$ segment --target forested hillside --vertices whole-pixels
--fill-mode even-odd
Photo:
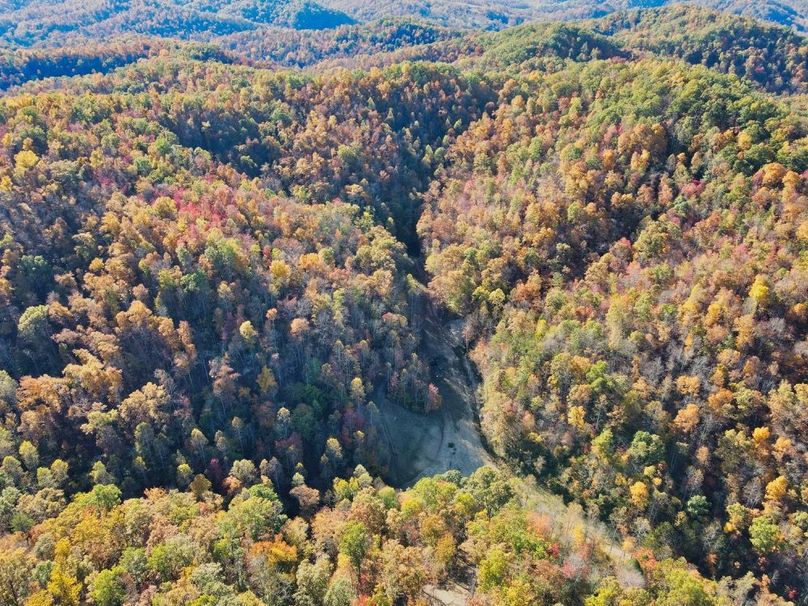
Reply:
[[[528,22],[586,19],[635,8],[660,7],[679,3],[666,0],[531,0],[524,2],[509,0],[492,4],[489,0],[468,0],[460,3],[441,0],[373,1],[353,0],[117,0],[59,1],[49,0],[8,0],[0,4],[0,46],[60,46],[110,40],[117,36],[131,34],[201,40],[242,33],[255,44],[266,34],[272,37],[278,34],[266,27],[295,30],[319,30],[336,28],[355,22],[370,23],[384,19],[395,18],[422,20],[445,27],[467,29],[499,30]],[[803,32],[808,30],[808,6],[804,0],[693,0],[693,4],[734,14],[762,19]]]
[[[361,21],[368,21],[385,17],[399,16],[427,18],[447,26],[498,29],[536,20],[548,21],[592,18],[630,9],[659,7],[684,3],[697,5],[723,11],[729,14],[745,15],[806,31],[808,27],[808,5],[805,0],[566,0],[505,0],[494,3],[487,0],[468,0],[461,3],[444,0],[382,0],[375,2],[366,2],[362,0],[323,0],[323,4],[346,13]]]
[[[769,555],[776,575],[791,557],[796,568],[803,548],[801,506],[788,504],[790,486],[800,492],[806,473],[798,445],[802,433],[798,386],[804,374],[803,284],[800,262],[806,162],[805,129],[779,109],[704,71],[689,71],[686,88],[675,85],[685,74],[666,64],[640,63],[618,69],[601,64],[565,71],[523,91],[461,136],[449,155],[450,176],[436,188],[418,229],[426,241],[432,290],[454,311],[467,316],[468,338],[479,339],[474,355],[485,377],[483,427],[495,449],[530,471],[558,481],[557,488],[595,507],[626,533],[656,546],[668,544],[719,567],[749,555]],[[770,543],[758,536],[765,524],[776,530]],[[768,458],[743,449],[764,448]],[[786,536],[798,538],[792,552]],[[748,514],[763,505],[761,518]]]
[[[418,21],[407,19],[382,19],[369,24],[344,26],[316,31],[292,31],[273,28],[265,28],[234,34],[216,41],[223,47],[247,59],[284,67],[308,67],[327,60],[344,60],[354,65],[360,57],[371,57],[405,48],[431,46],[443,41],[458,40],[463,37],[463,32],[434,25],[426,21]]]
[[[808,106],[808,43],[791,29],[692,6],[630,11],[582,22],[526,24],[496,32],[464,31],[409,17],[306,31],[272,27],[299,9],[323,15],[314,3],[177,2],[170,21],[131,3],[84,4],[65,16],[54,2],[11,2],[3,4],[8,49],[0,56],[0,435],[0,605],[156,604],[310,606],[524,605],[777,606],[808,604]],[[405,451],[400,446],[415,427],[436,434]],[[409,456],[412,481],[397,474]],[[102,43],[75,37],[103,31]]]
[[[701,5],[730,13],[741,14],[751,17],[770,21],[794,27],[804,32],[808,29],[808,4],[803,0],[766,0],[762,1],[754,0],[704,0]]]
[[[317,29],[334,27],[352,22],[351,18],[339,11],[328,9],[311,0],[241,0],[234,2],[219,0],[98,0],[59,2],[48,0],[32,0],[15,3],[0,14],[0,44],[19,46],[60,46],[68,43],[81,44],[81,40],[107,40],[117,35],[134,34],[190,39],[202,39],[255,29],[260,26],[269,25],[297,29]]]
[[[639,50],[648,50],[662,56],[678,57],[692,64],[700,64],[745,78],[772,92],[806,92],[805,84],[808,79],[808,48],[803,37],[788,29],[764,24],[751,19],[682,6],[674,8],[620,13],[589,24],[594,30],[610,37],[617,43]]]

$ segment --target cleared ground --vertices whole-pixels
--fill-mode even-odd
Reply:
[[[455,469],[467,476],[482,465],[503,466],[487,452],[482,439],[477,416],[479,378],[467,356],[460,332],[460,322],[443,322],[431,309],[424,317],[424,347],[421,354],[428,356],[434,384],[439,388],[443,403],[441,409],[428,414],[419,414],[388,401],[380,391],[374,394],[385,439],[389,448],[389,471],[385,479],[392,485],[403,488],[413,485],[418,479]],[[595,569],[580,572],[596,578],[615,574],[624,585],[643,586],[644,579],[632,557],[620,544],[605,525],[589,516],[576,504],[566,505],[560,496],[551,493],[537,484],[533,479],[522,479],[520,497],[526,507],[544,518],[556,535],[574,551],[583,545],[597,555]],[[433,604],[456,606],[468,603],[471,587],[429,587],[425,597]]]
[[[389,401],[378,391],[373,398],[379,409],[383,431],[390,450],[389,471],[387,481],[398,487],[408,487],[422,477],[429,476],[455,469],[467,476],[481,466],[493,462],[482,441],[476,416],[478,408],[477,395],[478,378],[466,357],[460,337],[458,323],[443,323],[430,311],[425,317],[424,355],[428,356],[434,382],[441,394],[442,405],[439,410],[426,414],[418,414]]]

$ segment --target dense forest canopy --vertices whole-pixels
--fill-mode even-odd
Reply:
[[[31,0],[16,3],[0,15],[0,39],[5,45],[24,46],[61,46],[75,39],[105,39],[124,34],[136,34],[187,39],[202,39],[255,29],[267,25],[297,29],[311,29],[332,28],[354,21],[344,13],[326,8],[311,0],[239,0],[234,2],[221,0],[99,0],[56,2],[49,0]]]
[[[450,14],[449,4],[164,0],[68,3],[0,1],[0,454],[0,604],[10,606],[155,604],[309,606],[535,605],[638,606],[808,605],[808,42],[799,32],[807,12],[799,2],[705,2],[729,12],[657,2],[467,3]],[[586,21],[539,22],[552,15]]]
[[[242,33],[259,39],[267,27],[294,30],[326,30],[357,22],[368,23],[391,18],[418,19],[449,28],[499,30],[532,21],[552,21],[593,18],[631,9],[657,7],[679,4],[670,0],[540,0],[491,2],[487,0],[467,0],[460,2],[445,0],[380,0],[369,2],[362,0],[45,0],[4,0],[0,5],[0,45],[16,47],[81,45],[84,41],[108,40],[122,35],[131,34],[201,40]],[[692,0],[692,4],[720,10],[728,14],[745,15],[805,32],[808,28],[808,5],[805,0]]]
[[[496,30],[530,21],[541,20],[550,21],[601,17],[610,13],[640,8],[651,8],[683,3],[703,6],[730,14],[744,15],[781,24],[804,31],[808,28],[808,5],[805,0],[683,0],[556,0],[504,0],[494,3],[487,0],[467,0],[461,3],[445,0],[382,0],[371,2],[360,0],[321,0],[324,5],[343,11],[360,21],[364,21],[393,16],[421,17],[452,27],[469,27]]]

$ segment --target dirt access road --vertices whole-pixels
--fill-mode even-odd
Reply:
[[[482,441],[477,416],[479,407],[477,397],[478,378],[466,355],[460,332],[460,321],[443,323],[429,305],[425,317],[422,355],[426,356],[430,367],[434,384],[438,387],[442,400],[441,409],[427,414],[418,414],[387,400],[379,390],[372,396],[378,407],[382,429],[390,450],[389,474],[386,480],[393,485],[402,488],[411,486],[420,478],[455,469],[467,476],[481,466],[493,462]]]

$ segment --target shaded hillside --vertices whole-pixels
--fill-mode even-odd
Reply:
[[[187,39],[202,39],[255,29],[263,24],[304,29],[316,29],[332,27],[351,22],[349,17],[331,9],[327,9],[309,0],[259,0],[228,3],[203,0],[92,0],[85,2],[51,2],[47,0],[35,0],[15,9],[9,10],[0,16],[0,44],[25,46],[64,44],[69,38],[86,37],[95,41],[123,34],[136,34]]]
[[[457,39],[462,36],[461,32],[422,22],[405,19],[384,19],[370,24],[350,25],[328,30],[300,32],[287,29],[263,28],[231,35],[217,40],[217,44],[250,59],[291,67],[303,67],[312,65],[327,59],[333,60],[346,59],[355,62],[359,57],[394,51],[402,48],[426,45],[441,41]]]
[[[651,51],[662,56],[678,57],[692,64],[701,64],[714,69],[743,77],[772,92],[805,92],[808,81],[808,41],[790,29],[766,24],[749,18],[733,16],[695,7],[678,6],[669,8],[621,13],[586,23],[594,30],[629,48]]]
[[[460,3],[449,0],[382,0],[378,2],[365,2],[361,0],[323,0],[326,5],[345,12],[360,21],[364,21],[393,16],[417,17],[432,20],[447,26],[486,29],[500,29],[529,21],[583,19],[603,16],[612,12],[636,8],[648,8],[680,3],[668,0],[509,0],[493,3],[488,0],[472,0]],[[694,0],[693,4],[709,7],[724,11],[768,20],[805,31],[807,27],[808,6],[805,0]]]
[[[215,61],[225,63],[236,63],[246,61],[242,56],[229,53],[217,46],[201,43],[132,36],[123,36],[106,43],[47,48],[17,49],[0,49],[0,91],[32,81],[53,78],[64,78],[92,74],[103,74],[145,58],[157,56],[162,52],[175,53],[179,56],[198,60]]]
[[[585,61],[600,59],[639,57],[652,53],[664,57],[676,58],[746,79],[760,88],[777,93],[799,93],[805,91],[808,80],[808,41],[790,29],[698,7],[675,7],[615,13],[600,19],[574,23],[527,24],[492,33],[462,32],[407,20],[384,20],[374,23],[303,34],[288,30],[264,29],[232,35],[217,41],[226,48],[249,59],[284,66],[303,67],[323,62],[330,65],[359,66],[385,65],[404,60],[457,61],[486,68],[535,69],[541,64],[557,64],[559,60]]]
[[[450,28],[499,29],[532,21],[549,21],[593,18],[628,9],[660,6],[672,3],[662,0],[574,0],[559,2],[547,0],[507,1],[493,4],[485,0],[475,0],[459,3],[444,0],[430,1],[418,0],[367,2],[351,0],[240,0],[231,3],[220,0],[99,0],[56,2],[52,0],[8,0],[0,5],[0,43],[25,46],[62,44],[71,34],[99,39],[127,33],[201,39],[250,31],[266,25],[298,29],[327,29],[356,21],[369,22],[392,17],[424,20]],[[768,0],[756,1],[699,0],[696,4],[745,15],[766,19],[805,31],[808,11],[804,0]]]
[[[808,31],[808,2],[804,0],[699,0],[695,3],[722,11],[770,21],[795,28],[803,32]]]

